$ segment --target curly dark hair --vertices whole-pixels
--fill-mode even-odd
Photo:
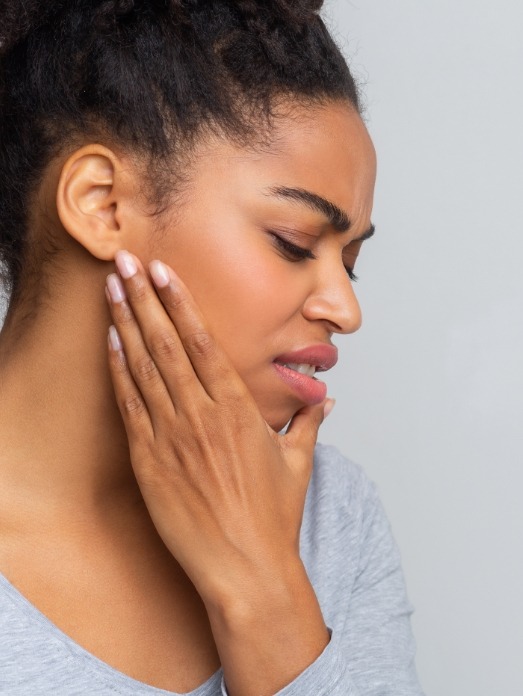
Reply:
[[[5,287],[16,295],[28,249],[28,214],[30,199],[51,159],[81,136],[104,139],[148,157],[152,195],[159,204],[162,197],[161,187],[152,184],[165,179],[166,166],[158,177],[158,166],[188,150],[205,128],[217,130],[233,140],[247,143],[269,132],[277,98],[290,96],[303,103],[321,103],[330,100],[346,100],[359,112],[357,88],[345,61],[318,13],[324,0],[52,0],[1,0],[0,11],[0,257]],[[164,189],[172,190],[172,181]]]

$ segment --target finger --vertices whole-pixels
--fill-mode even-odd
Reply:
[[[235,398],[249,398],[250,394],[225,352],[210,333],[202,314],[187,287],[171,268],[159,261],[153,261],[149,266],[150,273],[160,298],[172,322],[176,327],[186,353],[201,384],[212,399],[219,400],[225,396]]]
[[[308,468],[312,462],[312,457],[317,440],[319,428],[332,408],[334,399],[327,399],[317,405],[305,407],[296,413],[292,419],[283,438],[286,445],[305,456],[302,460]]]
[[[111,326],[108,333],[109,367],[116,399],[125,427],[130,444],[136,438],[144,436],[149,439],[153,437],[153,429],[145,403],[129,371],[127,361],[124,354],[122,341],[115,326]]]
[[[139,391],[147,408],[151,422],[155,430],[175,413],[171,398],[161,374],[148,350],[132,310],[127,301],[124,288],[117,274],[111,274],[107,277],[106,292],[114,325],[126,358],[127,370],[135,385]]]
[[[115,259],[125,293],[143,341],[163,380],[175,409],[189,402],[193,403],[204,394],[204,390],[194,370],[177,329],[141,264],[135,256],[125,251],[119,251],[116,255]]]
[[[324,408],[324,420],[328,417],[334,408],[336,401],[334,398],[327,398]]]

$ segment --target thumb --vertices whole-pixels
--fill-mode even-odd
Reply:
[[[284,436],[288,445],[298,448],[307,453],[312,452],[316,443],[319,429],[324,420],[332,410],[336,401],[332,398],[328,398],[319,404],[314,406],[308,406],[303,408],[295,414],[290,423]]]

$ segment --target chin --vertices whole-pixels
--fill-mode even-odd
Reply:
[[[286,427],[295,414],[300,408],[289,408],[289,406],[278,409],[273,409],[269,412],[264,413],[262,409],[262,414],[266,422],[272,430],[278,433]]]
[[[259,409],[262,416],[269,427],[274,431],[278,433],[286,426],[297,412],[306,405],[296,399],[283,394],[279,394],[275,391],[270,392],[252,389],[251,393]]]
[[[275,433],[279,433],[284,434],[285,429],[289,421],[284,421],[286,422],[282,422],[274,423],[275,424],[267,423],[270,427]]]

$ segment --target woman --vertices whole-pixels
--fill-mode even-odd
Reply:
[[[413,642],[399,556],[374,489],[362,472],[332,448],[315,445],[319,426],[333,404],[314,372],[329,369],[337,361],[332,335],[355,332],[362,320],[351,282],[360,244],[372,234],[371,213],[375,171],[374,150],[360,116],[357,93],[350,72],[317,13],[322,2],[198,0],[55,1],[3,8],[2,53],[0,249],[11,300],[0,340],[0,612],[0,694],[191,694],[195,696],[420,694],[413,662]]]

